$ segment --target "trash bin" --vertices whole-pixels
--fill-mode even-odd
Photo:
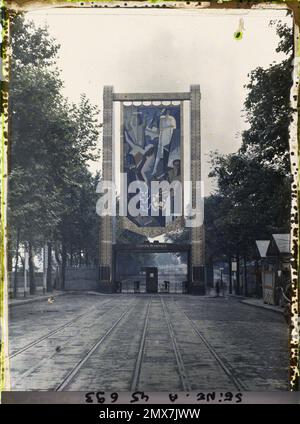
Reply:
[[[169,281],[164,281],[164,291],[167,293],[169,293],[169,289],[170,283]]]
[[[140,281],[134,281],[134,293],[140,293]]]

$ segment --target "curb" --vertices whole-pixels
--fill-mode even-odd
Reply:
[[[101,293],[89,291],[82,291],[66,290],[68,291],[49,293],[48,295],[44,295],[36,297],[37,298],[24,299],[17,302],[12,302],[10,299],[8,302],[8,308],[13,307],[40,301],[46,300],[51,296],[55,297],[70,294],[80,294],[95,295],[102,296],[106,294],[102,293]]]
[[[252,303],[246,300],[242,300],[239,302],[247,305],[252,306],[253,306],[258,308],[267,310],[273,312],[281,314],[283,314],[283,310],[273,308],[271,305],[267,306],[268,305],[260,305]]]
[[[57,293],[49,293],[49,294],[44,296],[40,296],[36,298],[33,298],[21,300],[18,302],[16,302],[8,301],[8,306],[9,308],[31,303],[36,302],[47,300],[48,298],[52,296],[54,297],[61,296],[69,293],[67,292],[59,292]]]
[[[233,298],[242,299],[246,299],[245,296],[242,295],[228,294],[228,297]]]

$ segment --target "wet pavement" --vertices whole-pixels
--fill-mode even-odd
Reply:
[[[54,298],[53,304],[45,300],[16,306],[10,309],[9,329],[10,333],[10,355],[11,389],[20,391],[35,390],[110,390],[121,391],[146,390],[150,391],[231,390],[248,390],[263,391],[288,390],[288,328],[282,315],[273,311],[248,305],[235,298],[181,295],[119,294],[115,295],[67,294]]]

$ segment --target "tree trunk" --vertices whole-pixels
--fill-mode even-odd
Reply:
[[[61,263],[61,261],[59,251],[57,244],[55,244],[54,249],[54,251],[55,259],[59,266]]]
[[[230,257],[228,257],[229,273],[229,294],[232,294],[232,258]]]
[[[72,268],[73,264],[73,249],[71,246],[70,253],[70,265]]]
[[[52,247],[51,243],[49,243],[47,244],[48,248],[48,260],[47,277],[47,292],[51,292],[53,291],[52,282]]]
[[[17,279],[18,265],[19,253],[20,235],[20,230],[18,227],[17,234],[16,248],[15,263],[14,281],[13,286],[13,295],[15,299],[17,296]]]
[[[239,254],[237,254],[236,260],[237,264],[236,279],[236,294],[239,295],[240,295],[240,261]]]
[[[256,295],[258,298],[262,297],[261,288],[261,271],[260,269],[258,260],[255,260],[255,273],[256,291]]]
[[[62,256],[61,273],[62,283],[61,287],[63,291],[65,288],[66,269],[67,259],[67,253],[66,246],[65,242],[63,242],[62,247]]]
[[[244,265],[244,295],[247,296],[248,296],[248,292],[247,279],[247,259],[245,255],[243,259]]]
[[[55,259],[57,263],[57,266],[55,280],[55,289],[61,289],[62,287],[61,266],[61,260],[57,243],[56,243],[54,247],[54,251]]]
[[[23,259],[20,253],[19,254],[19,258],[21,262],[22,268],[24,271],[25,263],[24,257]]]
[[[34,254],[31,241],[30,243],[29,241],[29,278],[30,294],[32,294],[32,295],[36,293],[36,284],[35,280],[34,263]]]

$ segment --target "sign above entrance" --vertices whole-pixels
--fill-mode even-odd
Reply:
[[[128,252],[132,251],[139,252],[154,252],[152,253],[164,252],[168,253],[173,252],[189,252],[191,248],[191,244],[173,243],[159,243],[153,242],[155,243],[133,244],[135,245],[121,244],[117,244],[112,247],[117,251],[123,251]]]

